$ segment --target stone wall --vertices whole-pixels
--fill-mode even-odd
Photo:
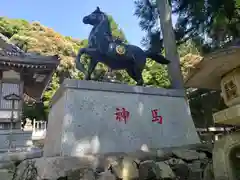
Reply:
[[[12,130],[12,132],[9,130],[1,130],[0,133],[0,153],[3,152],[7,152],[9,149],[9,144],[10,140],[12,142],[11,149],[14,150],[28,147],[32,145],[31,136],[32,138],[32,132],[25,132],[21,130]]]
[[[41,157],[41,152],[39,151],[35,152],[6,154],[0,156],[0,176],[6,178],[3,180],[83,180],[149,180],[160,180],[164,179],[171,180],[213,180],[212,163],[210,158],[211,154],[211,148],[206,146],[198,147],[188,147],[172,149],[158,149],[145,152],[140,150],[130,153],[116,153],[98,154],[94,156],[76,157],[67,156]]]

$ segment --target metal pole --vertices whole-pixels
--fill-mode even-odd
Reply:
[[[160,20],[161,28],[163,36],[163,41],[165,49],[166,56],[171,62],[168,66],[168,73],[170,80],[172,89],[173,88],[178,89],[182,89],[184,88],[183,79],[180,66],[180,61],[176,45],[175,36],[172,25],[172,20],[171,16],[172,14],[171,5],[169,4],[169,0],[157,0],[157,5],[160,16]]]

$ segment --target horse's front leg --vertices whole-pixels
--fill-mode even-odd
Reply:
[[[85,48],[83,48],[79,49],[79,50],[75,60],[76,67],[77,69],[85,74],[86,74],[86,69],[85,71],[84,66],[81,62],[81,56],[83,55],[83,51],[85,51]]]
[[[91,48],[88,47],[84,48],[79,49],[76,59],[76,62],[79,62],[81,58],[81,57],[83,54],[87,54],[91,56],[91,55],[96,53],[97,50],[95,48]]]

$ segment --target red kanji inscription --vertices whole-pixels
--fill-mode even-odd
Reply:
[[[158,115],[159,113],[159,109],[156,109],[152,110],[152,122],[156,122],[160,124],[164,123],[163,122],[163,120],[162,116]]]
[[[129,119],[130,114],[129,110],[128,112],[125,108],[116,108],[116,113],[115,114],[116,120],[120,122],[123,121],[125,122],[125,125]]]

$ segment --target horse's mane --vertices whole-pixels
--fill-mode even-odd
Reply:
[[[97,12],[100,13],[102,15],[104,15],[105,19],[106,22],[109,28],[108,33],[109,37],[110,35],[112,39],[113,38],[112,35],[111,27],[108,16],[107,14],[101,11]]]

